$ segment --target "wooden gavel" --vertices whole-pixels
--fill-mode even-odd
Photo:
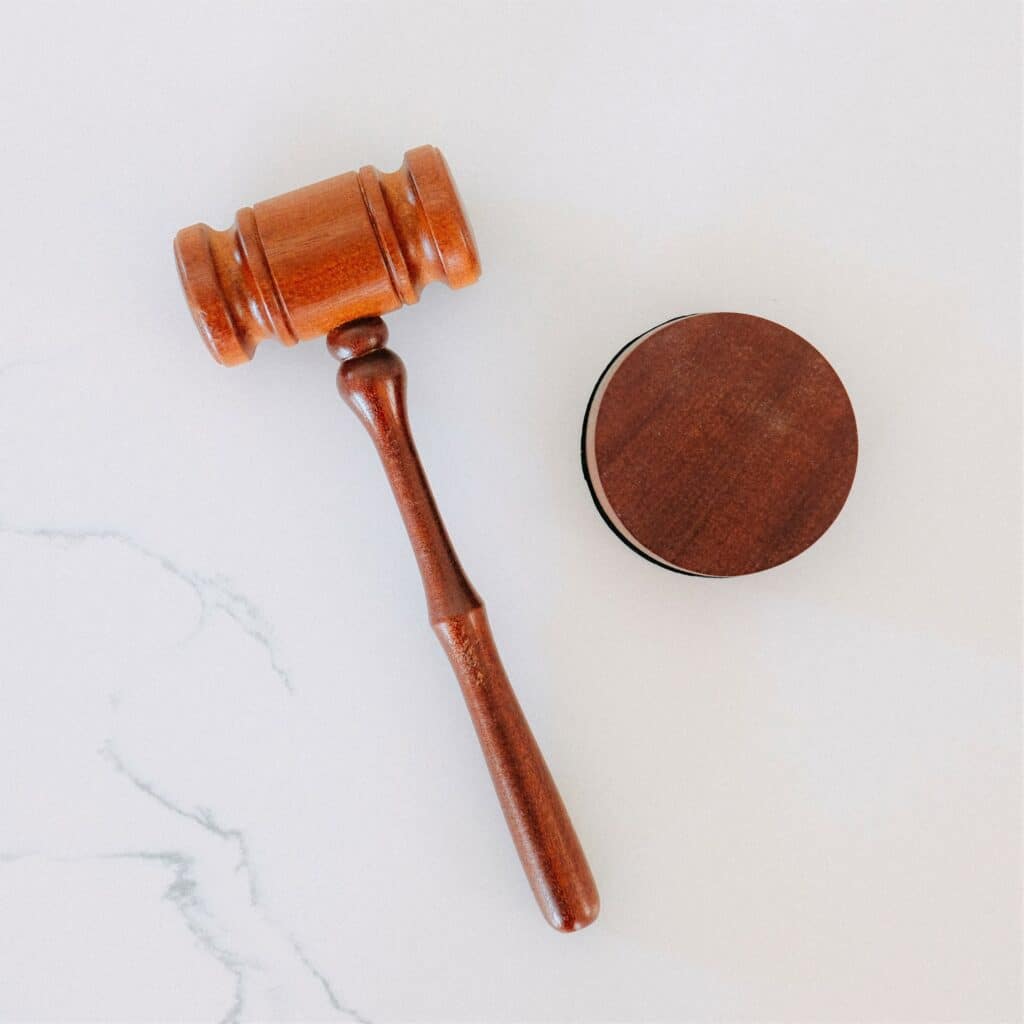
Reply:
[[[587,861],[563,803],[501,664],[482,601],[465,575],[437,509],[410,432],[405,403],[405,368],[400,358],[385,348],[388,334],[380,315],[416,301],[425,285],[438,279],[457,289],[478,280],[480,267],[473,236],[444,157],[436,147],[424,146],[408,151],[401,169],[386,175],[368,166],[239,210],[233,227],[220,232],[198,223],[179,232],[174,242],[179,273],[196,324],[213,357],[226,366],[248,361],[261,340],[274,335],[286,344],[327,334],[328,349],[341,363],[337,378],[339,392],[363,423],[376,446],[410,538],[424,584],[430,621],[458,678],[503,811],[531,888],[548,922],[559,931],[577,931],[596,919],[600,901]]]

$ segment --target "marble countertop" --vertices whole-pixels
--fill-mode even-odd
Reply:
[[[1019,13],[1014,4],[712,4],[663,5],[24,5],[3,15],[0,289],[0,1021],[669,1021],[1010,1020],[1020,1013],[1019,373]],[[446,151],[476,229],[485,277],[460,294],[436,287],[390,319],[391,343],[408,364],[411,419],[440,505],[469,574],[485,598],[507,668],[587,849],[604,900],[601,920],[580,935],[556,935],[539,917],[509,841],[454,678],[428,626],[414,562],[374,451],[333,388],[335,366],[320,343],[263,346],[250,366],[224,371],[203,351],[180,294],[169,247],[175,230],[198,219],[225,228],[239,206],[366,163],[393,170],[405,149],[429,141]],[[579,466],[579,428],[593,381],[622,343],[670,316],[707,309],[749,311],[784,323],[819,347],[844,378],[858,416],[862,458],[848,506],[824,539],[790,565],[725,582],[680,578],[642,561],[614,538],[593,508]]]

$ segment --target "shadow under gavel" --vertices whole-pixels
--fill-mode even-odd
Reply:
[[[597,889],[574,828],[502,666],[481,599],[465,575],[440,516],[412,438],[405,404],[405,368],[400,358],[385,347],[389,333],[379,315],[417,301],[426,283],[439,280],[456,289],[473,283],[481,272],[476,246],[446,162],[437,148],[427,145],[407,152],[402,168],[389,174],[365,167],[239,210],[233,228],[218,232],[201,223],[181,230],[174,241],[178,270],[196,324],[213,357],[227,366],[249,361],[259,341],[274,335],[287,344],[327,334],[329,351],[341,361],[337,388],[373,438],[408,533],[424,584],[430,621],[459,680],[503,811],[533,893],[548,923],[562,931],[576,931],[595,921],[600,907]]]

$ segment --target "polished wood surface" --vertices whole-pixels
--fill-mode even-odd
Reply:
[[[404,365],[398,356],[383,347],[388,330],[378,318],[332,330],[327,343],[333,353],[344,360],[337,375],[340,394],[361,420],[375,444],[403,518],[423,579],[429,618],[457,676],[509,828],[534,895],[549,924],[567,933],[583,928],[596,918],[600,906],[596,885],[570,819],[502,666],[483,604],[464,573],[439,514],[413,441],[406,412]]]
[[[440,280],[457,289],[479,278],[480,266],[474,239],[445,159],[435,146],[421,146],[408,152],[400,169],[388,174],[367,166],[241,209],[232,228],[218,232],[201,223],[181,230],[174,241],[179,275],[197,327],[213,356],[227,366],[249,361],[259,341],[274,335],[286,344],[322,336],[339,324],[384,313],[417,301],[426,284]]]
[[[218,232],[201,223],[180,231],[174,241],[179,275],[197,327],[214,357],[226,366],[246,362],[262,339],[273,336],[288,344],[328,333],[328,348],[341,363],[337,385],[374,440],[405,523],[423,579],[431,622],[458,678],[502,808],[533,892],[547,920],[560,931],[576,931],[595,920],[600,905],[594,881],[568,815],[503,669],[482,602],[464,574],[439,515],[410,434],[404,399],[405,375],[401,359],[384,348],[388,330],[378,315],[416,301],[428,282],[443,281],[455,289],[473,283],[481,274],[475,243],[446,162],[436,147],[427,146],[409,151],[400,170],[386,175],[368,166],[239,210],[233,228]]]
[[[715,312],[677,319],[652,330],[624,348],[606,369],[594,391],[584,422],[583,463],[595,502],[609,525],[635,550],[664,567],[706,576],[734,576],[766,569],[789,560],[815,542],[838,516],[853,483],[858,453],[857,427],[850,400],[836,372],[813,346],[781,325],[750,315]]]

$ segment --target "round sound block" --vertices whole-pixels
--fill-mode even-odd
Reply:
[[[582,450],[584,471],[597,507],[610,527],[634,550],[663,567],[688,574],[721,577],[752,573],[784,563],[812,545],[836,519],[849,493],[855,473],[858,449],[856,422],[848,395],[835,371],[812,345],[777,323],[744,314],[712,313],[677,318],[653,329],[621,349],[598,380],[584,418]]]

